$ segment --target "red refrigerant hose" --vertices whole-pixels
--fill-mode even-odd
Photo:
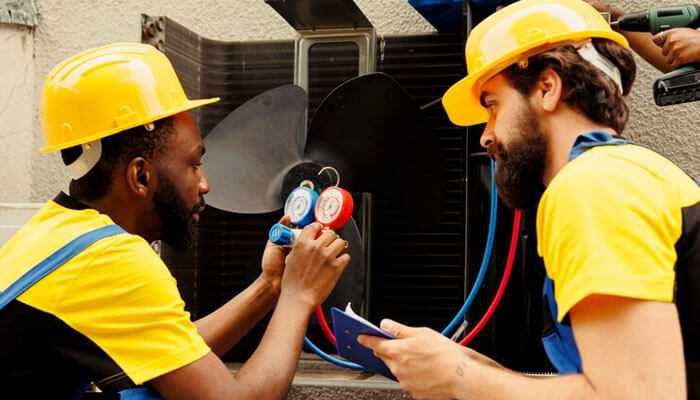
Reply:
[[[522,211],[516,209],[514,216],[513,226],[510,246],[504,273],[497,292],[491,304],[482,318],[478,323],[460,343],[460,344],[465,346],[473,340],[476,335],[480,332],[489,321],[498,306],[508,284],[517,251],[520,226],[522,215]]]
[[[332,331],[329,326],[324,313],[322,306],[318,305],[315,310],[315,314],[318,320],[325,335],[331,344],[336,348],[336,339]]]
[[[504,273],[495,296],[485,314],[477,324],[459,344],[467,346],[481,331],[490,320],[499,305],[506,288],[509,281],[518,247],[518,238],[522,216],[522,211],[516,210],[514,216],[513,226],[510,246]],[[315,314],[321,326],[322,330],[327,338],[334,347],[336,346],[336,339],[328,324],[321,306],[317,306],[315,310]]]

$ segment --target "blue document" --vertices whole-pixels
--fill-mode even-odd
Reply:
[[[331,308],[334,334],[336,338],[336,346],[339,355],[366,368],[367,370],[381,374],[393,380],[397,380],[382,360],[376,357],[371,350],[361,345],[357,341],[358,335],[367,335],[378,336],[389,339],[395,339],[392,335],[376,326],[353,312],[349,303],[344,312],[336,307]]]

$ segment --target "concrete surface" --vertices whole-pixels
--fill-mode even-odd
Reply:
[[[304,354],[298,365],[294,380],[287,397],[288,400],[304,400],[308,399],[321,400],[351,399],[358,400],[404,400],[412,398],[402,391],[397,383],[379,375],[346,370],[329,364],[312,355]],[[240,368],[240,364],[230,363],[228,366],[233,374]]]

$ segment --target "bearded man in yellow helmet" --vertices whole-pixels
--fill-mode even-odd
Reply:
[[[271,399],[284,397],[294,373],[311,310],[328,296],[350,259],[343,251],[347,244],[331,231],[322,232],[318,223],[305,228],[290,254],[269,243],[263,254],[261,275],[244,291],[206,318],[192,323],[168,269],[148,244],[158,238],[180,249],[190,243],[191,227],[204,206],[204,196],[210,190],[201,162],[206,148],[189,111],[219,99],[188,100],[167,57],[149,45],[120,43],[85,51],[60,63],[49,74],[43,91],[42,120],[46,144],[41,151],[60,153],[72,177],[69,194],[62,193],[48,203],[0,249],[0,386],[8,393],[20,393],[27,398],[56,399],[79,398],[90,380],[110,398],[225,399]],[[233,377],[220,358],[267,313],[275,309],[259,348]]]
[[[465,49],[469,75],[447,91],[442,102],[452,122],[463,126],[486,123],[480,142],[497,162],[497,183],[502,198],[513,207],[524,209],[537,206],[538,252],[544,259],[547,276],[544,283],[545,327],[542,340],[546,353],[560,375],[550,378],[530,377],[507,369],[477,352],[460,346],[430,329],[408,327],[393,321],[383,320],[382,327],[398,337],[392,341],[363,335],[358,340],[385,361],[405,389],[417,399],[700,399],[700,189],[693,180],[669,161],[650,150],[628,142],[621,136],[629,115],[624,100],[635,78],[635,64],[626,39],[612,30],[594,8],[580,0],[522,0],[494,13],[472,30]]]

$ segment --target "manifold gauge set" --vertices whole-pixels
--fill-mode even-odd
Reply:
[[[299,186],[290,193],[285,202],[284,213],[290,216],[292,227],[276,224],[270,229],[268,237],[271,242],[278,245],[292,247],[304,227],[314,222],[319,222],[326,228],[336,231],[341,230],[353,214],[353,199],[349,192],[339,187],[340,179],[339,172],[332,167],[323,167],[319,173],[329,170],[334,171],[337,177],[336,184],[325,189],[318,194],[313,183],[309,180],[302,181]]]

